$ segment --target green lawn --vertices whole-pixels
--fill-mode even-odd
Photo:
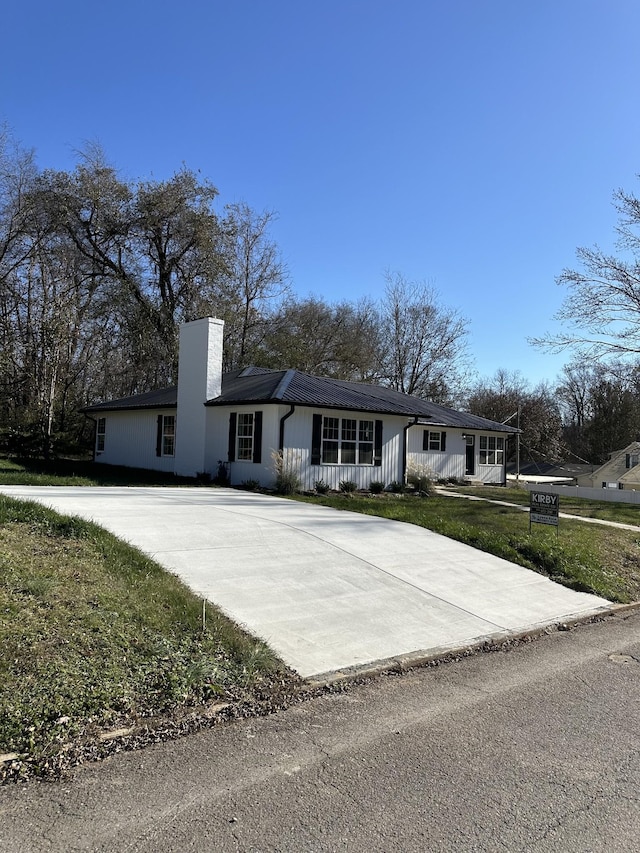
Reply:
[[[292,676],[264,643],[246,634],[214,607],[207,604],[203,621],[203,603],[179,581],[150,559],[97,526],[79,519],[61,516],[39,505],[0,497],[0,754],[17,754],[16,760],[0,762],[0,779],[53,773],[79,745],[99,742],[103,730],[134,726],[165,715],[174,717],[213,702],[248,702],[274,678],[291,681]]]
[[[565,513],[600,519],[613,521],[640,526],[640,504],[629,504],[581,499],[576,497],[562,494],[560,498],[560,511]],[[469,494],[488,499],[512,502],[529,507],[529,491],[523,488],[511,487],[506,488],[494,487],[447,487],[445,489],[462,494]],[[545,492],[544,485],[540,485],[539,491]]]
[[[591,592],[617,602],[627,602],[640,599],[640,529],[635,532],[561,519],[558,529],[534,524],[530,533],[528,514],[517,508],[441,495],[422,498],[409,495],[385,496],[351,496],[299,497],[299,499],[341,509],[375,515],[419,525],[544,574],[559,582],[578,590]],[[509,490],[501,489],[499,499],[506,500]],[[488,490],[480,489],[475,494],[492,497]]]

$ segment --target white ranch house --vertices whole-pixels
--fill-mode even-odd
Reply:
[[[368,489],[371,481],[404,482],[411,468],[427,469],[434,477],[466,479],[499,485],[505,482],[506,441],[514,428],[379,386],[317,377],[294,370],[270,370],[252,367],[222,375],[223,321],[205,318],[181,325],[178,386],[93,405],[82,411],[96,422],[95,461],[102,463],[158,470],[193,477],[204,472],[215,476],[221,462],[227,464],[232,486],[253,480],[268,488],[275,484],[274,454],[281,453],[286,465],[296,469],[303,489],[312,490],[316,481],[322,480],[336,490],[341,480],[353,480],[359,488]]]

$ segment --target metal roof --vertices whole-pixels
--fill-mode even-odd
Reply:
[[[225,374],[222,378],[222,391],[219,396],[206,402],[208,406],[263,403],[285,403],[306,406],[413,417],[427,425],[496,431],[508,433],[516,432],[515,428],[474,415],[445,407],[381,386],[313,376],[294,369],[282,370],[251,367]],[[170,388],[85,407],[84,412],[172,407],[177,406],[177,387]]]
[[[158,408],[175,408],[177,405],[177,386],[171,386],[171,387],[95,404],[82,408],[81,411],[86,413],[107,411],[145,409]]]

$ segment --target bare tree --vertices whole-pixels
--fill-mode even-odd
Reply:
[[[270,210],[258,212],[242,202],[225,206],[226,214],[222,223],[224,242],[223,252],[225,272],[218,286],[217,297],[218,313],[225,321],[226,338],[225,345],[225,369],[231,369],[246,365],[248,361],[255,360],[255,355],[264,338],[272,315],[282,300],[289,294],[288,273],[277,245],[270,236],[270,229],[276,218],[275,212]]]
[[[445,307],[439,303],[439,294],[427,283],[409,281],[399,272],[387,272],[385,295],[379,307],[379,326],[378,357],[380,378],[394,389],[404,393],[418,395],[437,402],[449,402],[456,391],[468,366],[467,337],[467,320],[456,310]]]
[[[562,423],[559,406],[554,391],[544,382],[532,389],[519,371],[508,371],[500,368],[491,379],[479,381],[468,398],[467,409],[472,413],[502,423],[509,423],[522,429],[521,448],[523,458],[536,462],[558,462],[565,456],[562,441]],[[511,457],[515,452],[515,445],[510,450]]]
[[[575,350],[580,359],[595,360],[610,356],[616,357],[640,353],[640,200],[634,195],[620,190],[614,194],[614,203],[619,215],[617,248],[622,251],[620,256],[609,254],[598,248],[578,248],[577,253],[580,269],[564,269],[555,281],[568,289],[568,294],[556,318],[566,324],[562,333],[530,339],[534,345],[545,347],[557,352],[567,349]]]

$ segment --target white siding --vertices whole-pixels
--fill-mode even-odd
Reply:
[[[479,481],[485,484],[503,485],[505,481],[505,475],[504,466],[497,465],[489,466],[482,466],[478,465],[476,468],[476,473],[471,479],[475,481]]]
[[[402,477],[402,451],[403,429],[407,422],[407,418],[376,415],[371,413],[359,413],[348,410],[340,410],[300,407],[285,422],[285,438],[284,443],[287,450],[287,461],[298,469],[302,490],[313,490],[316,481],[322,480],[332,489],[338,489],[341,480],[350,480],[356,482],[358,488],[368,489],[371,481],[382,481],[387,485],[393,481],[400,481]],[[382,465],[336,465],[329,464],[311,465],[311,453],[313,418],[314,413],[330,417],[367,419],[366,420],[383,420],[382,447]],[[289,412],[289,407],[282,407],[282,414]]]
[[[249,412],[254,413],[261,411],[263,415],[262,432],[262,450],[260,463],[238,460],[230,463],[229,470],[232,485],[240,485],[247,480],[255,480],[267,488],[274,486],[275,476],[274,460],[271,455],[278,449],[279,419],[289,408],[272,405],[246,404],[247,405],[211,406],[207,407],[207,444],[205,456],[205,470],[215,478],[220,462],[227,462],[229,445],[229,417],[231,413]]]
[[[96,421],[101,417],[106,418],[104,451],[95,455],[96,462],[170,472],[174,472],[174,457],[156,456],[157,432],[157,415],[176,415],[176,408],[171,409],[137,410],[130,411],[97,413],[93,415]]]
[[[430,427],[419,424],[409,428],[407,450],[407,469],[409,473],[412,467],[420,469],[424,468],[431,472],[436,479],[445,479],[450,478],[463,479],[465,475],[466,445],[462,430],[436,426]],[[423,434],[425,430],[437,431],[446,433],[445,451],[423,451]]]
[[[359,488],[368,488],[372,480],[384,481],[385,485],[402,478],[402,433],[408,419],[400,417],[384,417],[366,413],[303,407],[296,407],[295,411],[284,422],[285,465],[294,469],[298,476],[303,490],[313,490],[316,481],[323,480],[333,489],[338,489],[341,480],[354,480]],[[262,460],[260,464],[244,461],[230,462],[231,483],[237,486],[248,480],[257,480],[263,487],[273,487],[277,475],[273,456],[279,448],[281,418],[289,414],[291,408],[288,404],[259,406],[246,404],[239,406],[207,406],[207,448],[205,469],[215,477],[220,461],[227,462],[228,456],[229,417],[231,412],[263,412],[262,443]],[[383,420],[383,434],[382,465],[311,465],[313,414],[372,420]]]
[[[409,471],[412,466],[426,469],[432,473],[435,479],[467,479],[488,484],[504,484],[506,472],[504,465],[479,465],[479,435],[499,435],[505,438],[505,456],[507,434],[494,432],[465,430],[448,427],[430,426],[419,424],[412,427],[409,431],[407,451],[407,466]],[[446,432],[446,451],[423,451],[423,434],[425,430]],[[475,457],[475,474],[466,476],[466,441],[464,435],[475,435],[474,453]]]

